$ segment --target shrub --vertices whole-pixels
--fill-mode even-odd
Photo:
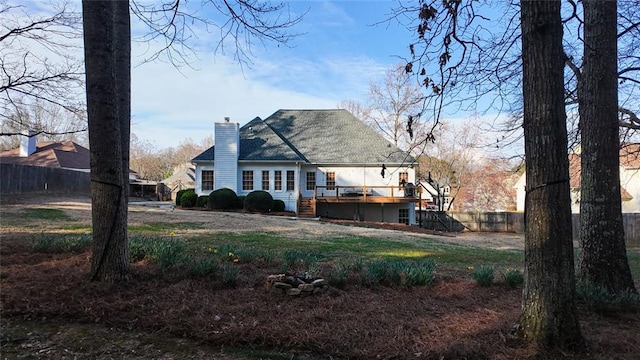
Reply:
[[[473,271],[472,275],[478,285],[484,287],[489,286],[493,283],[494,277],[494,269],[489,266],[484,265]]]
[[[196,206],[200,208],[207,208],[208,206],[209,196],[207,195],[201,195],[203,196],[198,196],[196,203]]]
[[[196,191],[193,189],[181,189],[183,190],[179,190],[176,194],[176,196],[175,203],[176,201],[176,206],[181,206],[181,198],[184,193],[190,190]]]
[[[349,267],[341,263],[337,263],[327,272],[327,281],[329,285],[339,288],[344,288],[346,285],[349,272]]]
[[[209,195],[208,206],[209,209],[228,210],[237,208],[238,201],[238,197],[236,193],[232,189],[226,188],[222,188],[214,191]]]
[[[636,294],[629,290],[619,293],[610,293],[606,288],[590,283],[579,282],[576,286],[576,297],[578,302],[584,304],[589,309],[597,313],[605,314],[609,313],[637,311],[640,310],[640,297]]]
[[[239,197],[238,195],[237,208],[240,209],[244,209],[244,201],[246,197],[247,196],[241,195]]]
[[[248,211],[252,211],[264,213],[269,212],[273,207],[274,203],[273,198],[270,193],[262,190],[253,191],[246,196],[244,200],[244,208]]]
[[[281,212],[285,211],[286,206],[284,202],[285,201],[283,201],[279,199],[274,199],[273,202],[273,211],[277,212]]]
[[[259,256],[257,249],[246,247],[238,247],[234,253],[235,257],[238,261],[235,262],[248,263],[255,263]]]
[[[190,207],[195,207],[197,202],[198,195],[196,194],[194,189],[189,189],[183,193],[180,199],[181,206],[189,208]]]
[[[237,286],[239,274],[239,270],[233,263],[229,263],[222,266],[221,270],[222,280],[224,287],[233,287]]]
[[[32,241],[31,247],[34,252],[45,253],[71,253],[83,250],[89,247],[92,242],[92,236],[87,234],[83,235],[66,235],[46,234],[42,233],[34,237]]]
[[[150,255],[153,240],[149,238],[142,236],[131,236],[129,239],[129,258],[130,262],[136,262],[142,260]]]
[[[184,242],[160,239],[153,242],[152,247],[152,258],[155,260],[158,267],[161,271],[164,271],[175,265],[179,265],[186,260],[186,247]]]
[[[210,257],[206,257],[204,258],[196,259],[192,259],[189,265],[188,270],[189,275],[193,277],[200,277],[209,275],[213,275],[217,274],[220,270],[220,264],[216,258]]]
[[[384,259],[378,259],[368,262],[366,265],[364,274],[361,275],[364,276],[363,281],[365,285],[373,285],[383,283],[387,278],[387,276],[390,271],[391,265],[389,261]]]
[[[520,285],[524,282],[524,276],[522,272],[516,269],[506,269],[503,273],[503,277],[505,282],[509,287],[514,288]]]
[[[431,284],[433,282],[435,275],[435,271],[436,265],[434,261],[430,259],[427,259],[419,263],[415,263],[410,265],[405,268],[405,281],[406,281],[404,285],[409,286],[418,286]]]

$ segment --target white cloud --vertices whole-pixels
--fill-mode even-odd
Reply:
[[[220,121],[227,115],[242,125],[257,116],[264,118],[281,108],[334,108],[340,99],[311,95],[274,86],[267,82],[253,80],[254,75],[248,71],[243,76],[239,65],[230,63],[218,55],[215,62],[210,54],[194,65],[201,70],[183,68],[179,71],[169,64],[158,62],[144,64],[133,69],[132,78],[132,130],[140,139],[149,141],[159,147],[175,146],[184,138],[189,137],[197,141],[212,134],[214,122]]]

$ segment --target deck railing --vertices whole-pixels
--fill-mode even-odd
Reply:
[[[369,197],[388,197],[393,199],[398,198],[404,198],[421,199],[421,190],[419,186],[408,185],[402,186],[356,186],[350,185],[346,186],[342,185],[336,185],[334,186],[316,186],[314,192],[314,199],[342,199],[347,200],[351,198],[362,198],[363,202]]]

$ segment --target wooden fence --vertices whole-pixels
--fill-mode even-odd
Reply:
[[[66,169],[9,164],[0,164],[0,193],[4,196],[11,194],[36,193],[85,194],[90,195],[90,174],[87,172],[83,172]]]
[[[441,231],[451,231],[456,232],[465,230],[476,231],[524,233],[524,214],[521,212],[448,212],[425,211],[417,215],[417,219],[422,219],[423,227],[430,229]],[[626,244],[629,246],[640,246],[640,213],[623,213],[623,219]],[[572,219],[572,227],[574,240],[578,240],[579,236],[579,214],[573,214]]]

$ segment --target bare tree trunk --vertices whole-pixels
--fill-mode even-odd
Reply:
[[[91,163],[91,182],[93,241],[93,253],[91,263],[91,280],[113,282],[126,280],[129,275],[127,228],[128,152],[123,152],[123,141],[128,139],[128,119],[123,119],[130,110],[129,104],[124,104],[131,93],[121,94],[131,85],[118,85],[123,79],[119,78],[124,71],[119,69],[130,55],[125,55],[126,51],[118,41],[124,41],[124,36],[116,35],[124,26],[117,22],[116,17],[122,14],[121,6],[124,1],[110,1],[82,0],[87,101]],[[124,80],[130,81],[127,74]]]
[[[526,276],[520,320],[520,331],[525,338],[540,345],[572,351],[580,351],[584,347],[575,306],[575,280],[573,254],[567,145],[566,118],[564,106],[562,28],[559,1],[532,1],[522,0],[521,6],[524,114],[524,124],[527,196],[525,202],[525,268]]]
[[[579,82],[579,105],[581,140],[581,157],[580,252],[578,266],[578,276],[581,281],[601,286],[614,293],[630,290],[636,292],[627,259],[621,205],[618,108],[617,61],[617,2],[613,0],[584,0],[583,4],[584,10],[584,58],[582,75]]]

